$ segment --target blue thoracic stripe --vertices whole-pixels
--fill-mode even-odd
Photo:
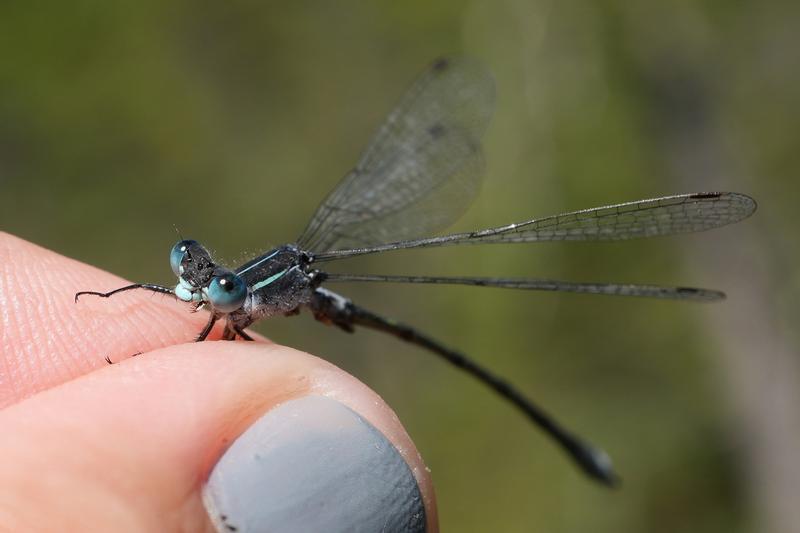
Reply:
[[[251,269],[257,266],[271,258],[275,256],[281,250],[275,250],[274,252],[267,256],[261,259],[243,270],[239,272],[237,272],[237,275],[241,275]]]
[[[287,273],[289,269],[286,269],[282,271],[275,274],[264,280],[257,283],[252,287],[251,291],[256,291],[272,283]]]

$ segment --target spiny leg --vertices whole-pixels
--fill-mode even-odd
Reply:
[[[244,328],[234,325],[227,323],[222,336],[222,340],[235,340],[236,336],[240,336],[243,340],[250,341],[254,341],[254,339],[247,334],[244,330]]]
[[[143,289],[159,293],[175,296],[172,288],[167,287],[154,284],[144,284],[138,283],[116,289],[106,293],[91,291],[81,291],[75,294],[74,298],[76,303],[78,302],[80,296],[85,295],[92,295],[104,298],[108,298],[115,294],[125,291],[137,289]]]
[[[75,303],[77,303],[81,295],[92,295],[104,298],[108,298],[115,294],[130,290],[139,289],[143,289],[158,293],[175,296],[173,289],[155,284],[134,284],[122,287],[106,293],[91,291],[81,291],[75,294],[74,299]],[[107,356],[103,359],[110,365],[115,363],[111,361],[110,356]],[[131,356],[134,357],[141,354],[143,352],[137,352]]]
[[[235,340],[236,334],[236,333],[230,326],[230,324],[226,324],[222,336],[222,340],[225,340],[230,341]]]
[[[106,356],[104,359],[109,365],[116,364],[115,362],[111,361],[110,356]],[[140,355],[144,352],[137,352],[133,354],[129,357],[135,357]]]
[[[195,342],[200,342],[205,340],[211,331],[215,323],[219,318],[216,314],[211,314],[208,321],[206,325],[203,329],[195,339]]]
[[[254,341],[254,339],[245,332],[244,329],[237,326],[232,327],[234,330],[243,340],[248,341]]]

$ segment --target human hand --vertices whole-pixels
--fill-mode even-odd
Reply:
[[[359,531],[437,532],[436,506],[430,477],[417,451],[393,411],[374,392],[345,372],[314,356],[266,342],[217,342],[185,343],[205,325],[204,313],[193,314],[172,300],[137,291],[112,299],[72,301],[75,291],[114,288],[126,283],[119,278],[0,232],[0,408],[0,529],[13,531]],[[117,361],[141,350],[143,355],[109,366],[104,357]],[[216,329],[209,338],[219,339],[221,331]]]

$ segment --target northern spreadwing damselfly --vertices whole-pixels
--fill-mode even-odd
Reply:
[[[86,291],[75,294],[108,297],[127,290],[140,289],[166,294],[210,311],[208,322],[195,340],[204,341],[217,321],[225,320],[223,338],[253,340],[244,329],[258,320],[277,315],[293,315],[306,308],[319,320],[350,332],[361,326],[382,331],[429,350],[468,373],[512,403],[559,444],[589,476],[610,485],[617,479],[607,455],[572,434],[512,385],[458,351],[444,345],[415,328],[381,316],[322,286],[334,282],[383,282],[449,284],[646,297],[692,301],[716,301],[725,297],[720,291],[699,288],[613,283],[589,283],[534,279],[340,274],[323,271],[324,265],[340,259],[395,250],[468,244],[503,244],[545,241],[609,241],[704,231],[740,221],[755,211],[755,200],[743,194],[727,192],[689,193],[629,202],[564,213],[483,230],[429,237],[455,220],[476,196],[484,167],[480,141],[494,108],[494,80],[476,61],[460,58],[438,60],[411,86],[377,132],[356,165],[329,194],[295,243],[279,246],[233,270],[217,264],[205,248],[194,240],[181,240],[171,251],[170,264],[179,281],[175,287],[138,283],[107,292]]]

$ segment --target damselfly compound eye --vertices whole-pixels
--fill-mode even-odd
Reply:
[[[183,260],[189,247],[198,243],[193,240],[182,240],[173,247],[170,253],[170,264],[174,274],[179,277],[182,275],[181,266]]]
[[[247,289],[245,284],[240,277],[232,273],[227,273],[222,275],[213,277],[209,285],[207,291],[208,297],[215,310],[227,313],[234,311],[240,308],[244,302],[247,293]]]

